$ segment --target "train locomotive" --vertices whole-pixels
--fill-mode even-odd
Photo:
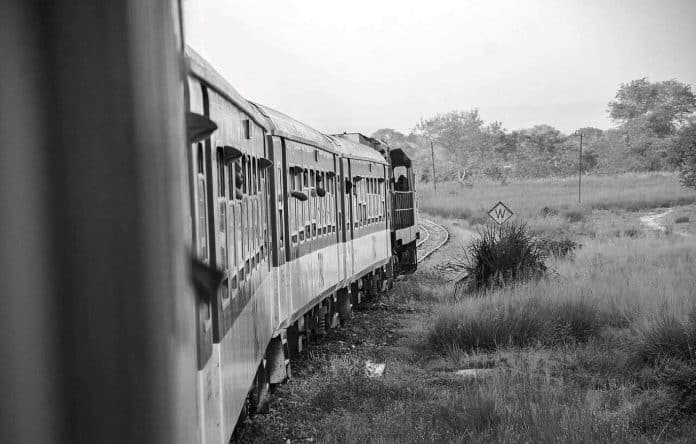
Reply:
[[[267,410],[270,387],[291,378],[291,360],[316,338],[350,319],[353,307],[369,295],[385,290],[398,275],[415,272],[418,232],[414,178],[410,159],[403,151],[358,133],[324,134],[272,108],[246,100],[201,57],[185,45],[180,0],[90,2],[86,0],[56,0],[50,3],[11,0],[3,12],[0,39],[4,57],[0,98],[0,206],[4,218],[0,228],[0,294],[4,295],[0,318],[0,388],[0,442],[227,444],[246,415]]]
[[[417,260],[415,247],[417,236],[414,189],[395,190],[394,172],[400,172],[401,184],[413,184],[412,166],[406,153],[358,133],[326,135],[270,107],[247,101],[192,49],[187,47],[189,120],[191,128],[190,198],[192,205],[192,248],[198,262],[221,274],[214,293],[197,295],[197,341],[200,442],[228,442],[240,420],[250,412],[266,410],[269,385],[284,381],[290,374],[289,359],[303,350],[307,342],[350,318],[353,304],[359,304],[366,294],[382,292],[396,275],[414,272]]]

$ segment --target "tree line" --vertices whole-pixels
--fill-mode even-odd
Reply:
[[[577,173],[579,164],[578,134],[583,133],[583,158],[581,167],[584,173],[615,174],[627,172],[678,170],[684,185],[696,186],[696,96],[689,85],[675,80],[651,82],[645,77],[620,85],[614,99],[609,102],[607,111],[615,124],[614,128],[606,130],[584,126],[570,134],[566,134],[545,123],[526,129],[507,131],[499,121],[485,122],[475,108],[468,111],[453,111],[421,119],[408,135],[385,127],[377,131],[371,136],[389,141],[390,145],[404,149],[416,161],[418,178],[427,182],[432,180],[431,155],[431,140],[436,152],[436,171],[438,181],[449,180],[472,181],[484,178],[503,181],[511,177],[520,178],[561,177]]]

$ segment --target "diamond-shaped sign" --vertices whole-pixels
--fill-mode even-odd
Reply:
[[[511,217],[512,217],[513,213],[506,205],[499,201],[488,213],[489,217],[500,226],[504,223]]]

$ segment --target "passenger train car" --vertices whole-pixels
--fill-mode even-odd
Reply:
[[[416,263],[415,242],[417,238],[412,190],[394,191],[394,169],[403,169],[413,183],[410,161],[401,150],[391,150],[384,143],[358,134],[326,135],[270,107],[246,101],[193,50],[187,48],[189,121],[207,122],[208,134],[200,134],[190,147],[190,173],[194,251],[199,262],[221,273],[218,290],[209,298],[200,296],[197,325],[200,442],[227,442],[248,410],[265,410],[269,384],[282,382],[290,375],[289,359],[301,351],[309,340],[350,318],[352,305],[360,303],[365,294],[382,291],[396,273],[413,272]]]
[[[87,442],[226,443],[233,439],[241,418],[267,409],[269,388],[291,377],[291,361],[313,340],[350,319],[352,308],[366,297],[384,291],[397,275],[415,271],[417,230],[412,164],[404,152],[357,133],[326,135],[268,106],[248,101],[183,41],[179,2],[167,0],[148,2],[125,0],[95,6],[83,0],[57,0],[51,9],[32,2],[16,2],[8,12],[0,36],[8,53],[2,69],[12,73],[0,104],[3,118],[0,140],[13,151],[0,162],[0,203],[4,206],[0,256],[5,271],[0,286],[5,301],[0,316],[3,397],[0,436],[2,442]],[[52,26],[70,21],[71,27]]]

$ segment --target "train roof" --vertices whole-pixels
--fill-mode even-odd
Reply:
[[[251,102],[258,110],[261,114],[265,116],[269,124],[269,128],[272,134],[302,143],[311,145],[326,150],[334,152],[335,148],[327,136],[315,129],[285,114],[267,106]]]
[[[244,112],[256,123],[268,131],[268,121],[262,114],[233,87],[201,56],[196,51],[190,47],[186,46],[185,52],[188,63],[189,74],[203,81],[218,93],[225,97]]]
[[[343,135],[334,135],[329,136],[337,147],[337,149],[344,157],[355,158],[386,164],[387,162],[383,156],[376,150],[366,145],[354,141]]]

